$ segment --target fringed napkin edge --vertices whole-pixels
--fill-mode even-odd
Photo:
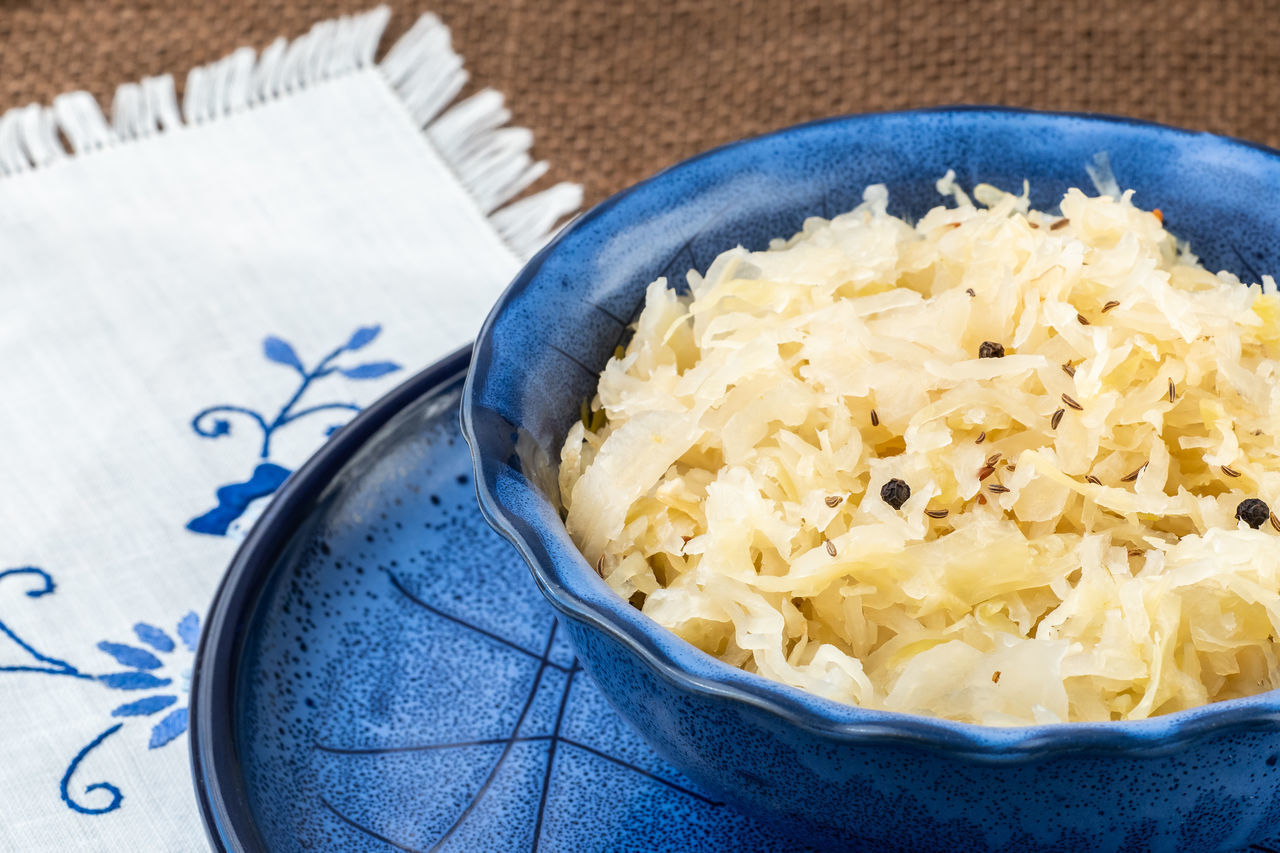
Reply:
[[[35,104],[10,109],[0,116],[0,178],[51,166],[59,161],[179,129],[209,123],[346,74],[377,67],[434,148],[512,252],[526,260],[554,234],[560,222],[580,209],[583,196],[581,185],[563,182],[522,198],[516,198],[547,172],[548,163],[531,159],[533,134],[525,128],[508,126],[511,116],[501,93],[489,88],[457,101],[469,75],[451,42],[450,30],[434,14],[426,13],[394,44],[379,64],[374,59],[391,12],[385,5],[365,13],[317,23],[307,34],[291,40],[278,38],[260,53],[244,46],[219,61],[190,70],[180,106],[172,75],[165,74],[118,86],[113,101],[109,123],[94,96],[81,90],[58,95],[49,106]]]

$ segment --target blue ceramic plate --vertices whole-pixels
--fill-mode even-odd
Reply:
[[[655,756],[607,704],[575,661],[522,560],[482,519],[476,506],[469,455],[458,431],[458,407],[468,356],[461,352],[416,376],[349,424],[291,479],[248,537],[215,598],[194,666],[191,735],[195,784],[209,837],[218,851],[687,851],[789,851],[805,849],[712,799]]]
[[[797,846],[711,798],[655,756],[606,703],[580,668],[518,554],[485,524],[476,505],[470,458],[458,428],[458,407],[468,354],[459,353],[418,375],[350,423],[290,480],[248,537],[215,598],[194,667],[191,736],[195,784],[214,849],[240,851],[645,851],[794,850]]]

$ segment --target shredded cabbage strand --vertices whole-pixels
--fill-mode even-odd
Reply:
[[[1092,198],[1073,188],[1061,199],[1061,216],[1031,210],[1026,197],[979,185],[968,199],[949,176],[938,184],[957,206],[935,208],[913,225],[888,214],[885,187],[869,186],[860,207],[830,220],[809,218],[800,233],[763,251],[727,250],[679,296],[663,278],[650,285],[630,342],[604,369],[589,417],[568,432],[558,481],[570,533],[610,586],[661,625],[725,662],[829,698],[864,706],[995,725],[1137,719],[1277,687],[1276,635],[1280,635],[1280,533],[1268,523],[1255,530],[1234,516],[1244,498],[1280,501],[1280,446],[1269,429],[1280,421],[1280,301],[1271,277],[1250,288],[1228,273],[1211,273],[1128,193]],[[910,498],[896,511],[879,494],[893,477],[910,485]],[[1004,357],[977,357],[988,340],[1004,346]]]

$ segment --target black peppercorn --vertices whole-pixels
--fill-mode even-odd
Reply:
[[[880,493],[882,500],[896,510],[900,509],[910,497],[911,493],[910,486],[901,479],[895,478],[886,482],[882,487]]]
[[[1002,358],[1005,354],[1005,350],[1002,344],[990,341],[985,341],[980,345],[979,352],[979,358]]]
[[[1264,501],[1256,498],[1249,498],[1240,502],[1235,513],[1236,518],[1243,521],[1254,529],[1258,529],[1270,519],[1270,509]]]

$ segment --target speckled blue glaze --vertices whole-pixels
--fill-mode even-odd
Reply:
[[[708,789],[814,843],[901,850],[1224,850],[1260,842],[1280,821],[1280,697],[1274,692],[1135,723],[1078,724],[999,729],[865,710],[829,702],[724,665],[665,631],[611,593],[569,541],[547,479],[566,431],[638,307],[646,284],[662,275],[675,278],[737,244],[763,249],[770,238],[794,233],[807,215],[831,215],[856,205],[867,183],[888,184],[891,212],[913,218],[940,202],[933,183],[950,167],[965,187],[984,181],[1016,191],[1029,179],[1032,205],[1051,209],[1069,186],[1092,187],[1084,167],[1105,150],[1121,186],[1135,189],[1140,205],[1163,208],[1167,226],[1190,244],[1210,268],[1227,268],[1251,280],[1280,267],[1280,153],[1246,143],[1122,119],[998,109],[955,108],[826,120],[721,148],[684,162],[608,200],[577,220],[527,265],[493,310],[477,343],[463,406],[464,430],[475,458],[482,511],[523,554],[544,594],[563,616],[576,651],[607,697],[662,755]]]
[[[356,419],[291,480],[249,537],[215,599],[193,677],[192,749],[197,790],[215,849],[242,851],[565,851],[789,851],[800,844],[720,803],[661,760],[613,710],[576,662],[570,645],[517,554],[486,525],[476,506],[470,459],[459,433],[458,405],[467,356],[460,355],[419,376]]]

